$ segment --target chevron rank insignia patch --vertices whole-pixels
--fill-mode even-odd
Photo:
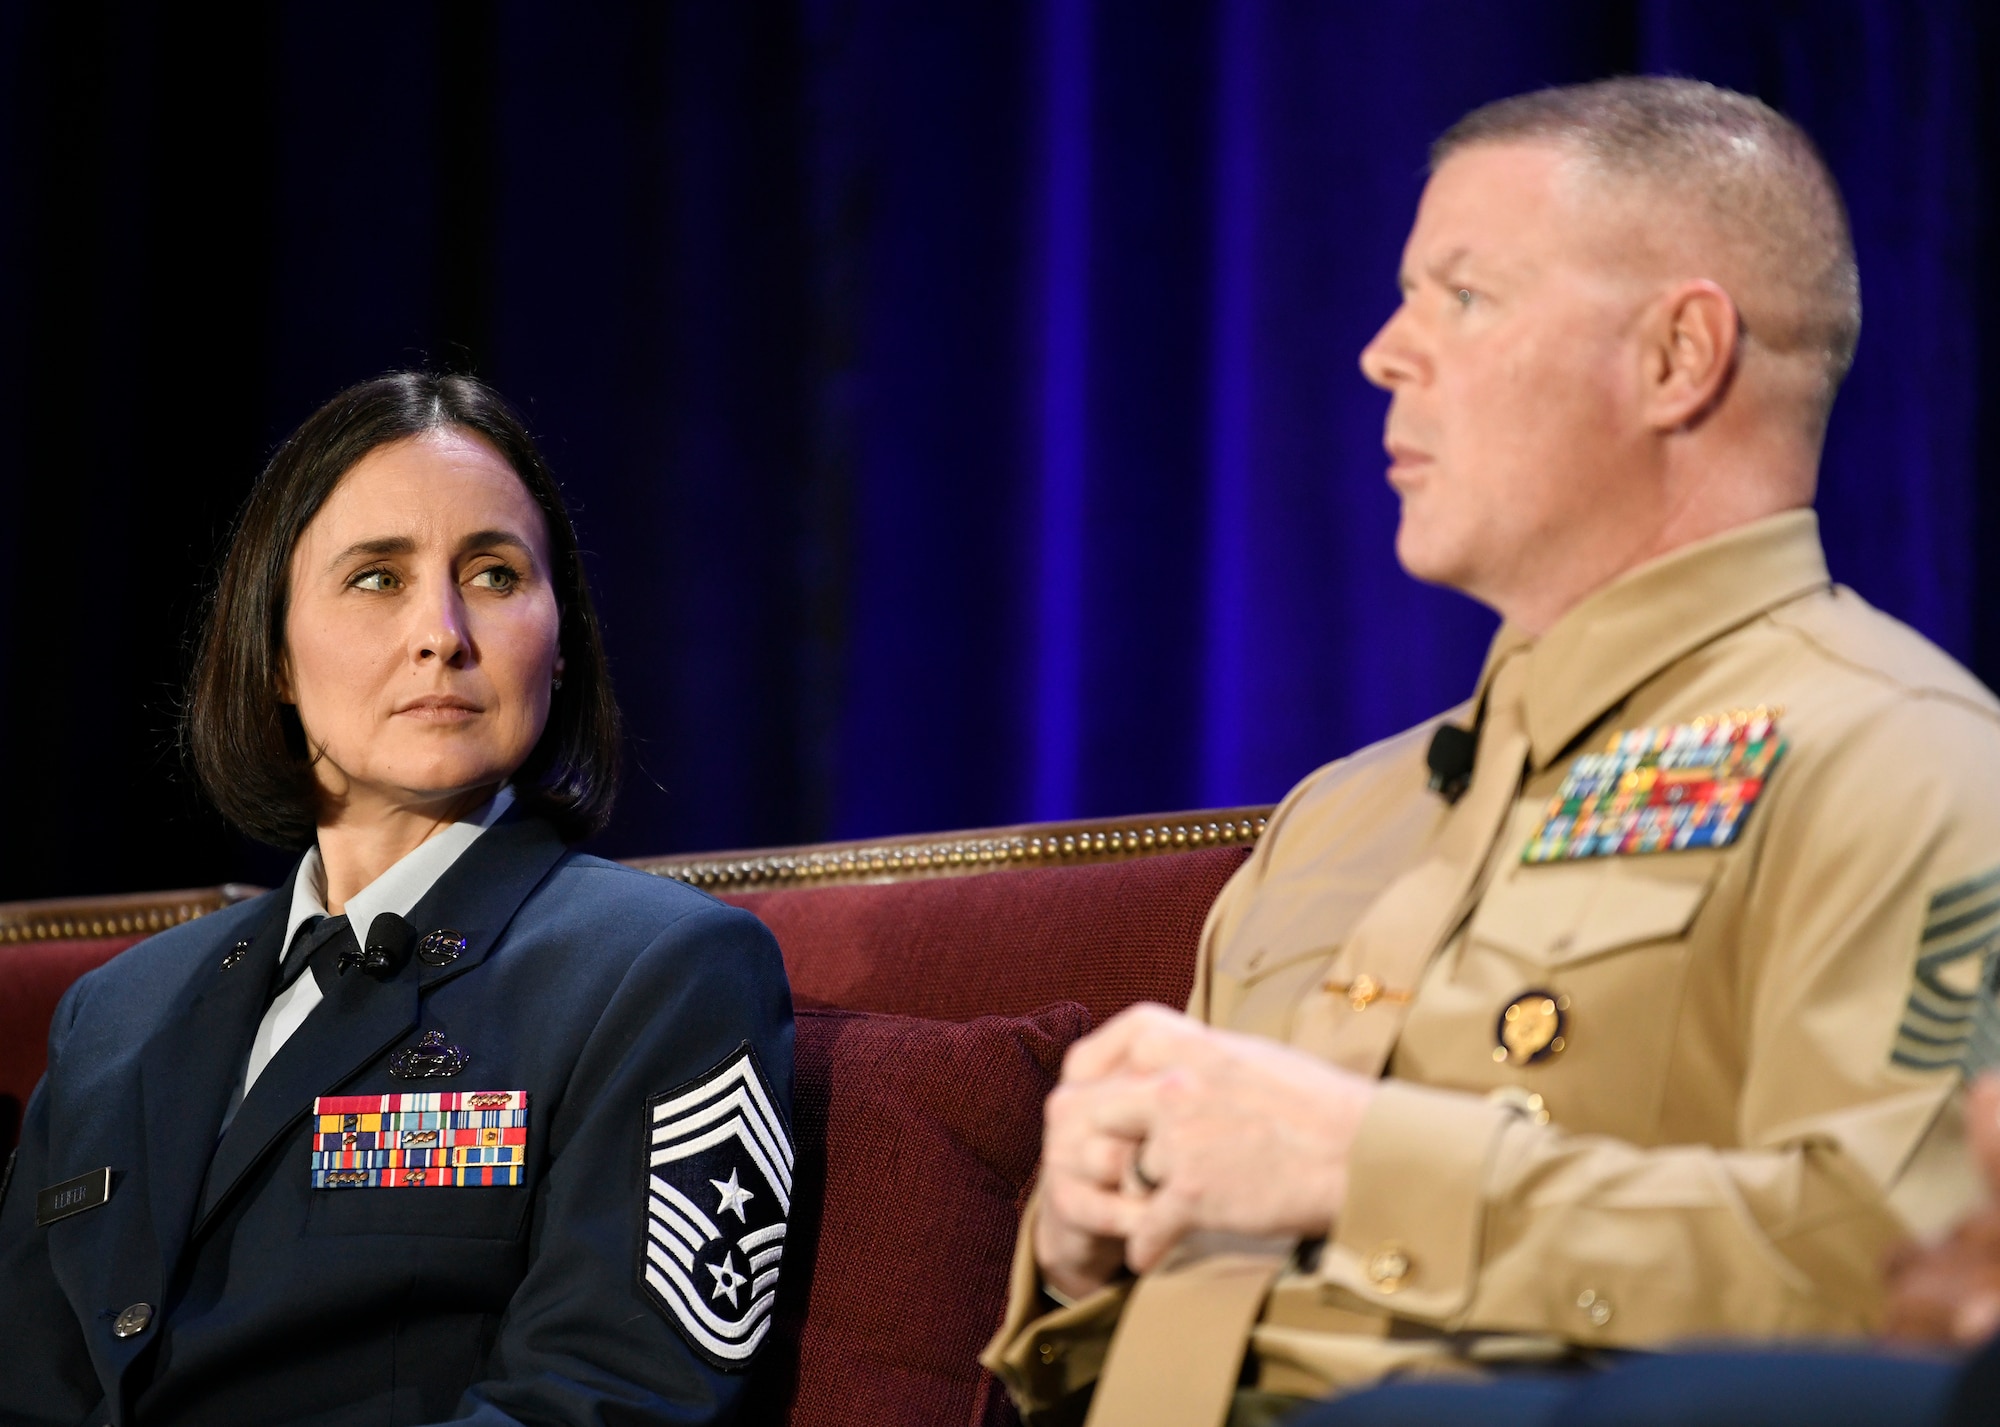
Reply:
[[[1733,842],[1787,746],[1777,731],[1777,710],[1759,708],[1697,719],[1689,724],[1636,729],[1613,734],[1602,751],[1578,756],[1522,855],[1528,864],[1726,846]]]
[[[794,1159],[791,1142],[751,1046],[747,1042],[703,1078],[647,1102],[646,1234],[639,1278],[649,1297],[705,1360],[723,1371],[743,1370],[768,1334],[787,1231]]]
[[[527,1145],[527,1091],[469,1091],[323,1097],[316,1098],[311,1172],[313,1189],[514,1186],[522,1183]]]
[[[2000,1064],[2000,868],[1941,889],[1930,900],[1918,952],[1912,986],[1891,1057],[1894,1063],[1915,1070],[1958,1070],[1969,1076]]]

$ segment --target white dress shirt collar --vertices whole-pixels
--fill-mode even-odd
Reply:
[[[440,829],[349,898],[344,909],[358,942],[365,943],[373,918],[385,912],[406,916],[465,850],[511,806],[515,798],[511,786],[503,786],[493,799],[466,818]],[[298,871],[282,947],[288,950],[300,926],[314,918],[329,915],[325,902],[325,869],[317,844],[307,851]]]
[[[440,829],[346,901],[345,911],[357,940],[364,943],[374,917],[389,911],[405,917],[475,840],[503,816],[515,799],[512,787],[504,786],[489,803],[466,818]],[[241,1094],[246,1094],[268,1063],[323,998],[314,975],[302,974],[273,1000],[257,1030],[246,1065]],[[313,918],[326,916],[324,867],[317,844],[305,854],[296,876],[281,952],[288,951],[300,927]]]

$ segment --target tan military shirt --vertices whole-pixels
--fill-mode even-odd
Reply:
[[[1919,636],[1830,583],[1810,511],[1763,520],[1642,567],[1589,598],[1536,641],[1502,628],[1471,706],[1489,703],[1470,787],[1454,806],[1426,790],[1429,724],[1313,773],[1278,808],[1258,849],[1218,898],[1205,930],[1191,1014],[1386,1077],[1353,1147],[1349,1199],[1322,1253],[1293,1258],[1248,1330],[1258,1387],[1315,1396],[1401,1369],[1439,1370],[1584,1346],[1651,1346],[1690,1336],[1863,1334],[1879,1313],[1881,1255],[1900,1236],[1936,1231],[1979,1200],[1955,1105],[1988,951],[2000,944],[2000,708],[1975,679]],[[1784,749],[1729,845],[1529,863],[1523,858],[1576,759],[1625,732],[1685,726],[1759,708],[1770,713]],[[1007,1319],[986,1357],[1026,1411],[1047,1408],[1096,1376],[1130,1290],[1122,1285],[1046,1315],[1024,1228]],[[1129,1362],[1170,1361],[1185,1345],[1160,1341],[1116,1343]],[[1507,1008],[1532,1027],[1510,1051]]]

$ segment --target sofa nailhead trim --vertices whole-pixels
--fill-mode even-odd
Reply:
[[[633,864],[646,871],[706,889],[767,890],[832,882],[883,882],[977,873],[1005,868],[1122,860],[1200,848],[1253,844],[1266,829],[1268,809],[1233,810],[1211,821],[1174,817],[1108,824],[1072,825],[1073,830],[996,837],[956,836],[907,839],[892,843],[781,850],[755,856],[643,860]]]

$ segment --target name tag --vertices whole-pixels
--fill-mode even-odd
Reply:
[[[467,1091],[323,1097],[314,1101],[315,1122],[311,1172],[313,1189],[389,1187],[483,1187],[520,1185],[524,1171],[527,1136],[527,1092],[515,1091]]]
[[[62,1219],[101,1206],[109,1200],[112,1170],[107,1166],[40,1190],[36,1202],[36,1225],[43,1228]]]

